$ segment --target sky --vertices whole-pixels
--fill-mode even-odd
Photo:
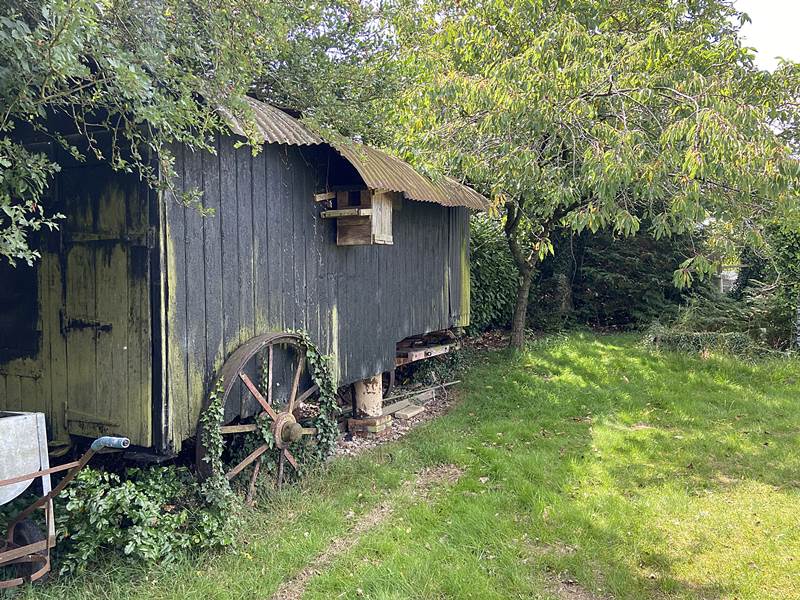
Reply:
[[[772,70],[777,64],[777,56],[800,62],[800,0],[737,0],[736,7],[745,12],[751,17],[752,23],[744,26],[742,34],[746,45],[754,48],[758,51],[756,63],[760,68]]]

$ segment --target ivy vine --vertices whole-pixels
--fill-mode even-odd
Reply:
[[[224,383],[221,377],[211,392],[206,410],[200,415],[201,431],[201,442],[206,450],[202,460],[208,463],[210,473],[201,483],[200,494],[207,504],[206,527],[218,530],[217,535],[223,543],[228,543],[232,537],[233,527],[236,521],[236,504],[235,495],[225,474],[223,458],[224,444],[220,426],[224,418]]]
[[[319,388],[319,397],[318,401],[319,413],[314,420],[314,426],[317,430],[316,441],[316,452],[318,460],[325,460],[334,450],[339,434],[337,417],[339,412],[336,396],[337,383],[334,374],[330,355],[322,355],[318,348],[313,342],[307,332],[300,330],[293,332],[300,337],[301,346],[305,349],[311,380]]]

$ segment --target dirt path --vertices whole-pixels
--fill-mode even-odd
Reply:
[[[303,595],[310,580],[328,567],[340,556],[348,552],[360,541],[364,534],[388,520],[397,508],[410,500],[419,499],[429,500],[438,489],[455,484],[464,472],[458,466],[448,464],[422,470],[414,480],[407,481],[389,503],[382,503],[358,519],[353,528],[344,536],[334,539],[324,551],[318,555],[304,568],[292,578],[283,582],[273,596],[271,600],[299,600]]]
[[[607,600],[606,597],[597,596],[570,578],[563,577],[553,578],[548,590],[562,600]]]

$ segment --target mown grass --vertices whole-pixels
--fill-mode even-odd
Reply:
[[[637,347],[635,337],[576,335],[537,343],[525,354],[513,358],[502,352],[485,355],[464,378],[460,403],[451,413],[416,430],[410,436],[355,459],[342,459],[248,514],[237,553],[188,557],[146,568],[114,559],[82,576],[23,591],[23,598],[268,598],[281,582],[297,573],[338,536],[346,535],[353,518],[396,496],[404,482],[425,466],[452,462],[465,470],[460,481],[431,498],[406,504],[308,583],[306,598],[557,598],[557,581],[571,580],[600,598],[800,598],[800,365],[795,360],[775,360],[753,365],[723,357],[700,358],[674,354],[657,354]]]

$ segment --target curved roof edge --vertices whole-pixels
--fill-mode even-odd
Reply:
[[[433,181],[415,170],[410,164],[385,152],[357,142],[343,143],[326,140],[312,131],[300,121],[273,106],[248,96],[247,101],[252,110],[257,135],[263,143],[273,143],[298,146],[309,145],[328,145],[353,165],[368,187],[403,193],[408,199],[432,202],[447,206],[462,206],[476,210],[488,210],[489,200],[474,190],[448,177]],[[234,134],[245,136],[245,123],[221,107],[219,112]]]

